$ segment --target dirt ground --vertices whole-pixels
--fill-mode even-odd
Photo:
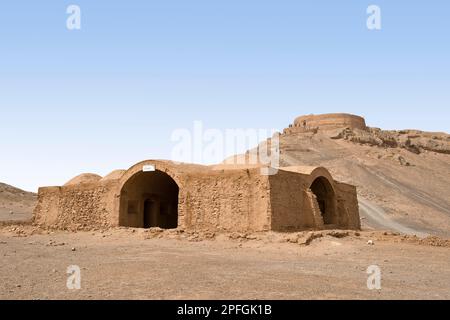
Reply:
[[[77,233],[42,231],[30,226],[2,226],[0,230],[0,299],[353,299],[450,299],[450,242],[435,238],[421,239],[380,232],[338,232],[334,231],[295,234],[291,235],[271,233],[249,235],[237,234],[220,235],[208,234],[188,234],[178,231],[123,229]],[[67,268],[71,265],[78,265],[81,271],[81,290],[70,290],[66,288]],[[367,268],[374,264],[381,268],[381,290],[368,290],[367,285]]]
[[[0,222],[9,221],[26,221],[31,219],[33,210],[36,205],[37,195],[33,193],[21,190],[16,188],[0,182]]]

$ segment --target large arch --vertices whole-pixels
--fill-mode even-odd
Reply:
[[[177,183],[168,173],[159,170],[149,171],[139,170],[125,180],[121,188],[120,193],[119,226],[145,228],[158,227],[166,229],[173,229],[178,227],[178,211],[179,187]]]
[[[337,225],[339,222],[338,211],[337,213],[336,195],[333,186],[327,178],[323,176],[317,176],[311,184],[310,189],[313,192],[317,199],[317,202],[323,218],[324,225]]]

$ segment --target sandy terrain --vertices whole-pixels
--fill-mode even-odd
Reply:
[[[0,299],[450,299],[450,242],[431,239],[422,241],[415,238],[368,232],[344,234],[326,235],[313,241],[308,245],[287,242],[302,238],[306,233],[291,235],[271,233],[251,235],[191,235],[169,231],[163,233],[132,229],[117,229],[106,231],[70,233],[60,232],[52,233],[35,230],[31,227],[15,227],[10,226],[0,228]],[[382,289],[373,291],[367,289],[367,268],[371,265],[378,265],[382,271]],[[81,290],[70,291],[66,287],[67,275],[66,270],[69,265],[78,265],[81,270]],[[366,244],[373,239],[374,245]],[[198,240],[209,236],[211,239]]]
[[[36,204],[37,196],[36,194],[24,191],[2,183],[0,183],[0,221],[25,221],[31,219],[33,209]]]

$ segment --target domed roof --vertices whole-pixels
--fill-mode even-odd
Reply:
[[[126,171],[127,170],[114,170],[100,180],[103,182],[104,181],[116,180],[121,178]]]
[[[73,178],[64,185],[65,186],[69,186],[81,184],[94,183],[99,181],[103,178],[102,177],[96,174],[90,173],[83,173]]]

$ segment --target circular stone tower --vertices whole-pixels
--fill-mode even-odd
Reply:
[[[356,115],[341,113],[335,113],[331,114],[309,115],[299,117],[295,119],[293,127],[298,128],[310,129],[315,128],[321,130],[331,130],[341,128],[347,128],[364,130],[368,129],[367,128],[364,118]]]

